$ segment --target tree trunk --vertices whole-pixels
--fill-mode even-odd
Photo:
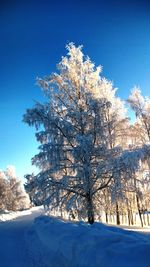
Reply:
[[[130,211],[131,210],[127,209],[128,217],[128,224],[130,227],[131,224]]]
[[[90,214],[92,215],[88,215],[88,222],[89,224],[93,224],[94,222],[94,214]]]
[[[135,177],[134,176],[134,180],[135,192],[136,200],[138,212],[141,224],[141,227],[143,227],[143,223],[142,216],[140,208],[140,203],[139,198],[137,192],[136,188],[137,190],[136,181]]]
[[[105,211],[106,223],[108,223],[108,214],[107,210]]]
[[[109,216],[110,223],[112,223],[112,215],[110,213]]]
[[[143,227],[143,223],[142,216],[140,208],[139,198],[137,194],[136,193],[136,197],[137,207],[138,211],[141,224],[141,227]]]
[[[88,222],[89,224],[93,224],[95,220],[94,221],[94,216],[93,203],[92,198],[90,194],[91,193],[87,194],[87,212]]]
[[[149,217],[148,210],[147,212],[147,222],[148,226],[150,226]]]
[[[117,201],[116,204],[116,221],[117,225],[120,225],[120,220],[119,209]]]
[[[143,211],[143,222],[145,226],[146,224],[146,220],[145,211]]]
[[[134,222],[132,208],[130,211],[131,221],[131,225],[134,225]]]
[[[128,222],[129,227],[131,224],[130,209],[129,206],[128,197],[126,201],[127,206],[127,210]]]

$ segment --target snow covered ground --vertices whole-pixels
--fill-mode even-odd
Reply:
[[[2,222],[12,220],[20,216],[28,215],[32,213],[31,210],[19,211],[13,212],[5,210],[1,212],[0,215],[0,222]]]
[[[134,226],[121,225],[119,226],[115,226],[113,227],[118,227],[122,229],[128,230],[129,231],[133,231],[145,233],[149,233],[150,235],[150,227],[146,226],[148,227],[144,226],[146,227]]]
[[[150,267],[150,235],[141,234],[132,231],[128,231],[115,227],[108,226],[98,223],[91,226],[85,223],[75,223],[65,222],[59,219],[43,216],[36,219],[34,224],[26,236],[30,253],[32,250],[32,255],[38,265],[34,266],[47,267],[123,267]]]
[[[29,255],[26,241],[25,240],[25,235],[28,230],[31,226],[34,220],[34,218],[42,214],[43,213],[43,209],[39,208],[33,208],[32,210],[12,213],[6,213],[7,216],[0,215],[1,221],[3,220],[3,222],[0,222],[0,267],[31,267],[36,267],[36,265],[34,266],[33,263],[32,257],[27,256]]]
[[[145,234],[124,230],[119,228],[98,223],[93,224],[92,226],[82,222],[74,223],[61,220],[56,218],[43,215],[44,211],[40,208],[33,208],[28,213],[21,212],[18,217],[17,217],[11,221],[0,222],[0,240],[1,244],[0,249],[0,266],[3,267],[150,267],[150,234]]]

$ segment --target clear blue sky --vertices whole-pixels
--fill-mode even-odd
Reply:
[[[118,95],[125,100],[128,96],[131,88],[135,85],[140,85],[144,95],[150,96],[150,4],[148,0],[126,1],[101,0],[97,1],[93,0],[67,1],[63,0],[47,1],[29,1],[1,0],[0,5],[0,108],[0,169],[5,169],[7,165],[15,165],[18,176],[23,177],[24,174],[32,172],[31,159],[37,152],[37,145],[34,135],[34,130],[22,123],[22,116],[27,108],[33,107],[34,100],[42,100],[42,94],[39,88],[35,84],[35,80],[37,76],[42,77],[49,74],[54,70],[62,55],[65,55],[65,44],[72,41],[76,44],[84,44],[84,54],[89,55],[96,65],[103,65],[103,75],[114,82],[115,87],[118,87]]]

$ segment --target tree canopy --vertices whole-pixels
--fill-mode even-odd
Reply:
[[[89,57],[85,57],[82,51],[82,46],[76,47],[72,42],[67,46],[68,54],[63,57],[57,67],[58,73],[53,73],[43,79],[39,78],[38,83],[42,88],[47,98],[47,103],[38,103],[32,108],[27,110],[23,120],[31,126],[35,126],[36,130],[36,138],[40,143],[39,150],[41,151],[32,159],[32,163],[40,168],[39,174],[28,180],[28,191],[30,191],[30,180],[36,189],[34,197],[41,201],[51,209],[58,207],[65,210],[75,209],[79,215],[80,212],[87,218],[89,223],[93,223],[100,196],[99,192],[111,185],[113,190],[121,185],[121,178],[123,175],[127,179],[138,169],[140,160],[144,161],[150,154],[148,146],[140,147],[128,148],[123,145],[123,140],[126,140],[127,127],[129,123],[123,101],[116,96],[116,90],[111,82],[101,76],[102,66],[95,67]]]

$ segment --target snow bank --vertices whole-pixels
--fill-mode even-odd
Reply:
[[[28,232],[26,238],[29,250],[35,260],[36,267],[114,267],[150,267],[150,261],[149,257],[150,253],[150,236],[129,231],[124,230],[119,228],[106,226],[102,224],[98,223],[93,224],[92,226],[82,222],[78,223],[64,222],[64,221],[46,216],[43,216],[36,219],[32,227]]]
[[[12,211],[8,211],[6,210],[0,211],[0,222],[3,222],[12,220],[18,218],[18,217],[32,214],[32,212],[37,211],[41,211],[41,213],[45,211],[44,210],[42,206],[38,207],[34,207],[30,209],[21,211],[15,211],[17,212]]]

